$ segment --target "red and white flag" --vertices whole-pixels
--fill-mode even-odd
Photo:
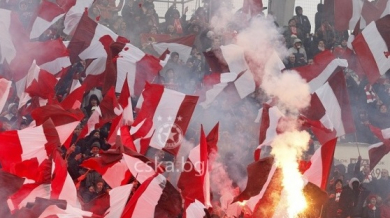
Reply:
[[[67,110],[75,109],[79,109],[81,106],[86,87],[83,85],[82,85],[69,94],[64,100],[60,102],[61,107]]]
[[[148,158],[138,158],[140,157],[124,154],[123,156],[123,160],[125,163],[128,169],[140,184],[144,183],[145,181],[153,176],[159,172],[154,171],[157,169],[153,169],[152,165],[152,161],[147,159]]]
[[[294,68],[302,78],[306,80],[310,88],[310,92],[313,93],[324,84],[325,84],[332,75],[336,72],[343,68],[348,67],[348,62],[344,59],[339,59],[334,56],[330,51],[326,51],[317,55],[314,59],[314,65],[308,65],[296,68]]]
[[[303,173],[303,177],[312,183],[316,185],[325,191],[327,188],[327,183],[330,172],[332,166],[335,149],[337,142],[337,138],[335,138],[322,145],[315,152],[311,158],[309,163],[310,167]]]
[[[51,74],[44,70],[40,69],[34,60],[26,76],[22,78],[15,82],[16,89],[16,93],[20,100],[19,104],[19,108],[25,105],[32,97],[36,96],[45,99],[52,100],[55,94],[54,92],[54,88],[58,80]]]
[[[67,13],[66,13],[64,21],[64,28],[63,32],[68,35],[73,35],[74,31],[79,23],[83,14],[85,10],[91,7],[94,0],[76,0],[76,1],[75,5],[71,7]]]
[[[390,68],[390,26],[390,15],[387,15],[382,18],[376,21],[371,23],[356,37],[352,43],[353,47],[361,65],[370,83],[371,84],[375,83],[377,79],[386,73]]]
[[[234,202],[242,202],[246,201],[246,204],[253,213],[253,215],[258,214],[253,217],[272,217],[278,205],[280,200],[283,187],[282,184],[282,178],[283,178],[281,169],[277,168],[273,158],[269,157],[260,160],[251,164],[247,168],[248,174],[248,178],[247,185],[243,192],[238,195],[234,200]]]
[[[72,63],[75,63],[80,60],[90,60],[90,62],[87,66],[85,72],[86,79],[84,81],[89,89],[95,86],[103,86],[104,82],[106,69],[108,63],[113,60],[107,60],[110,56],[110,45],[115,42],[127,43],[128,40],[119,36],[106,27],[96,22],[89,18],[87,13],[85,12],[82,17],[68,46],[70,53],[70,58]]]
[[[31,202],[35,202],[35,200],[37,197],[41,198],[50,199],[51,185],[49,184],[39,184],[33,183],[35,184],[26,184],[21,187],[18,191],[11,196],[10,197],[7,202],[9,208],[11,212],[12,213],[19,209],[23,208],[21,207],[26,207],[27,203]]]
[[[348,30],[353,30],[360,19],[360,29],[365,28],[370,22],[375,21],[384,16],[390,13],[390,2],[387,0],[372,1],[364,0],[365,1],[357,0],[334,0],[335,29],[341,31]]]
[[[141,185],[139,187],[134,194],[127,204],[122,214],[121,218],[136,218],[141,217],[145,218],[164,217],[176,217],[181,211],[181,197],[178,191],[167,181],[165,177],[160,174],[155,175],[147,180]]]
[[[125,185],[116,187],[109,191],[110,200],[109,202],[110,204],[105,216],[103,217],[108,218],[117,218],[121,217],[127,202],[130,196],[133,186],[132,184],[129,184]]]
[[[374,134],[381,142],[374,144],[369,146],[368,151],[370,163],[370,169],[372,170],[380,161],[384,156],[390,152],[390,128],[384,129],[380,129],[374,126],[370,125],[369,124],[370,129]]]
[[[200,140],[200,144],[193,148],[190,152],[187,161],[185,162],[184,169],[192,169],[189,171],[183,171],[180,176],[177,187],[181,189],[181,193],[185,202],[185,208],[189,206],[195,200],[199,201],[208,208],[211,207],[210,196],[210,179],[208,157],[208,147],[205,135],[202,127],[201,126]]]
[[[148,133],[154,133],[150,142],[150,146],[159,149],[164,149],[172,154],[176,155],[179,149],[182,140],[186,132],[189,123],[198,100],[198,96],[191,96],[172,90],[164,88],[162,85],[152,84],[146,84],[144,91],[142,93],[142,98],[140,98],[137,104],[137,108],[140,108],[138,115],[133,124],[134,127],[143,122],[147,124],[142,126],[138,131],[142,131]]]
[[[183,37],[171,39],[154,43],[152,45],[155,51],[160,55],[161,55],[168,50],[171,52],[177,52],[179,55],[179,59],[185,63],[186,63],[189,57],[190,57],[191,51],[195,41],[195,35],[189,35]]]
[[[121,153],[110,153],[106,152],[100,154],[100,157],[91,158],[84,161],[81,166],[92,170],[96,170],[100,174],[102,175],[102,178],[106,181],[109,186],[113,188],[121,186],[127,184],[131,178],[131,174],[126,164],[126,162]]]
[[[43,33],[51,26],[55,23],[65,15],[65,11],[58,5],[52,2],[45,0],[43,0],[39,6],[37,11],[37,15],[32,25],[31,31],[30,34],[30,39],[34,39],[37,38]]]
[[[348,93],[346,88],[346,84],[344,76],[343,71],[340,70],[329,77],[328,81],[325,83],[312,94],[311,104],[304,113],[308,119],[320,121],[323,126],[327,129],[331,131],[335,131],[334,137],[345,135],[347,133],[351,133],[355,131],[354,121],[353,120],[351,108],[349,102],[349,98]]]
[[[135,96],[139,96],[144,88],[146,83],[146,82],[151,83],[153,82],[161,69],[166,65],[167,59],[163,61],[151,55],[145,53],[138,48],[129,43],[127,43],[119,54],[116,60],[117,68],[118,74],[117,72],[116,86],[115,91],[120,92],[123,88],[124,81],[126,80],[129,87],[130,93]]]
[[[228,72],[238,74],[248,69],[248,66],[245,57],[245,51],[242,47],[235,44],[231,44],[225,45],[220,46],[220,48],[205,52],[204,53],[207,62],[211,69],[212,73],[226,73]]]
[[[59,146],[59,140],[56,128],[52,122],[48,120],[41,125],[36,127],[32,127],[21,130],[8,131],[0,133],[0,139],[7,144],[1,144],[0,149],[0,160],[3,170],[8,171],[8,173],[13,165],[30,159],[37,158],[38,162],[38,165],[42,163],[54,149],[57,146]]]
[[[259,111],[259,115],[255,122],[260,122],[259,145],[256,149],[254,153],[254,157],[255,161],[260,160],[261,150],[263,146],[270,146],[277,135],[279,134],[278,127],[280,120],[284,117],[283,113],[279,110],[277,106],[271,104],[265,103],[261,109]]]
[[[56,151],[53,156],[54,162],[53,160],[52,171],[51,190],[51,194],[50,199],[59,199],[66,200],[68,204],[72,205],[74,207],[79,207],[80,204],[78,200],[78,196],[76,186],[68,172],[67,165],[66,161],[62,158],[60,152]]]

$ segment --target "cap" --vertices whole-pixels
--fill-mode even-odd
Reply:
[[[302,43],[302,41],[298,38],[297,37],[294,41],[294,45],[296,43]]]
[[[99,142],[95,141],[97,142],[92,143],[91,148],[92,149],[94,147],[98,147],[100,150],[100,146],[101,147]]]

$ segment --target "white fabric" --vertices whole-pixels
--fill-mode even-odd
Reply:
[[[343,59],[335,59],[331,61],[321,73],[317,77],[313,79],[309,82],[310,92],[313,93],[319,88],[326,82],[327,82],[329,78],[335,71],[337,67],[348,67],[348,63],[347,60]]]
[[[33,158],[37,158],[39,164],[40,164],[47,158],[47,154],[45,149],[45,145],[47,142],[43,127],[41,127],[43,125],[32,128],[26,128],[22,130],[18,130],[17,132],[22,150],[22,155],[21,153],[22,161],[27,160]]]
[[[139,198],[134,209],[133,213],[131,217],[134,218],[154,218],[155,208],[163,192],[163,188],[159,186],[161,185],[160,184],[164,186],[165,188],[166,181],[167,183],[166,178],[161,175],[159,175],[154,178],[146,189],[143,193]]]
[[[9,63],[13,60],[16,55],[16,49],[14,46],[12,39],[13,38],[11,34],[10,33],[10,29],[12,25],[11,22],[11,16],[12,12],[9,10],[4,9],[0,8],[0,59],[1,57],[0,62],[1,64],[5,60]]]
[[[122,214],[125,207],[133,186],[132,184],[128,184],[128,185],[121,186],[114,188],[113,189],[109,191],[110,199],[110,207],[107,211],[107,215],[105,215],[105,218],[117,218],[121,217]]]
[[[33,24],[32,29],[30,33],[30,39],[34,39],[37,38],[43,33],[51,26],[64,16],[66,14],[61,14],[57,16],[51,21],[49,21],[45,20],[38,16],[35,20]]]

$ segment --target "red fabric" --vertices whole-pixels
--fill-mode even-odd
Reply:
[[[86,88],[83,84],[82,86],[78,88],[69,94],[60,104],[65,110],[75,109],[80,108],[81,104],[83,100],[84,93]]]
[[[46,105],[48,106],[39,107],[32,111],[31,115],[34,120],[35,120],[37,125],[40,125],[46,121],[46,120],[51,119],[56,127],[57,126],[58,126],[66,124],[77,121],[81,121],[84,117],[84,113],[79,109],[75,110],[74,109],[68,110],[64,110],[61,106],[57,105]]]

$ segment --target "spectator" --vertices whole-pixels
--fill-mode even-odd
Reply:
[[[343,181],[339,179],[334,182],[334,187],[332,187],[332,191],[329,192],[329,199],[325,206],[324,213],[325,215],[322,217],[327,218],[333,218],[337,217],[337,210],[339,207],[339,202],[340,198],[343,188]]]
[[[390,217],[390,195],[386,198],[385,199],[381,208],[380,207],[381,213],[381,214],[380,218],[386,218]]]
[[[344,187],[341,193],[339,201],[339,207],[337,211],[337,215],[341,218],[360,217],[361,218],[363,205],[365,200],[369,194],[369,192],[365,188],[360,185],[359,179],[355,178],[352,178],[347,186]]]
[[[96,108],[99,106],[100,102],[97,96],[98,95],[92,94],[89,98],[89,102],[87,106],[85,107],[84,108],[85,112],[88,118],[89,117],[90,117]]]
[[[295,19],[290,19],[288,23],[288,26],[284,28],[284,30],[283,35],[286,41],[286,46],[287,48],[291,48],[294,44],[294,40],[298,38],[299,39],[303,39],[304,37],[304,35],[301,29],[297,28],[296,21]]]
[[[371,171],[369,165],[367,164],[364,165],[362,169],[362,171],[360,171],[361,161],[361,155],[360,157],[359,155],[358,160],[355,166],[355,177],[357,177],[361,183],[362,186],[366,189],[372,193],[377,193],[376,190],[376,185],[377,179],[373,176],[371,175]]]
[[[377,192],[379,196],[383,199],[386,199],[390,194],[390,184],[389,171],[386,169],[382,169],[381,171],[381,175],[380,179],[377,180]]]
[[[185,28],[187,24],[186,21],[186,14],[188,10],[188,7],[185,7],[184,11],[182,16],[180,18],[180,13],[176,8],[176,4],[173,4],[167,11],[165,15],[166,20],[166,24],[167,26],[172,25],[174,28],[175,32],[179,35],[183,35],[184,33],[184,28]]]
[[[299,65],[305,65],[307,62],[307,55],[305,50],[306,49],[302,47],[302,41],[300,39],[296,39],[295,38],[293,47],[292,47],[288,50],[289,54],[294,54],[296,58],[296,63]]]
[[[82,192],[81,196],[82,198],[84,203],[87,203],[94,199],[96,196],[97,198],[97,196],[94,185],[90,185],[86,190]]]
[[[335,35],[333,27],[329,24],[328,20],[323,20],[320,28],[316,30],[315,37],[315,41],[320,41],[320,40],[324,41],[326,50],[327,49],[332,49],[333,45],[334,47],[335,39]]]
[[[377,205],[377,197],[374,195],[372,195],[368,197],[368,203],[363,209],[363,214],[362,218],[380,218],[380,209]]]
[[[314,47],[312,53],[312,55],[313,57],[322,52],[326,50],[324,41],[323,40],[319,40],[317,46]]]
[[[325,16],[324,11],[324,4],[320,3],[317,6],[317,11],[315,15],[315,27],[314,31],[315,31],[319,28],[320,28],[322,21],[323,20]]]
[[[302,32],[305,37],[307,35],[305,34],[310,34],[311,30],[311,26],[310,21],[307,16],[303,15],[303,10],[301,6],[298,6],[295,8],[296,16],[292,17],[295,19],[297,28],[301,29]]]
[[[288,61],[286,65],[285,64],[286,68],[286,69],[290,69],[301,66],[301,65],[296,62],[296,56],[294,54],[290,54],[288,58]]]

